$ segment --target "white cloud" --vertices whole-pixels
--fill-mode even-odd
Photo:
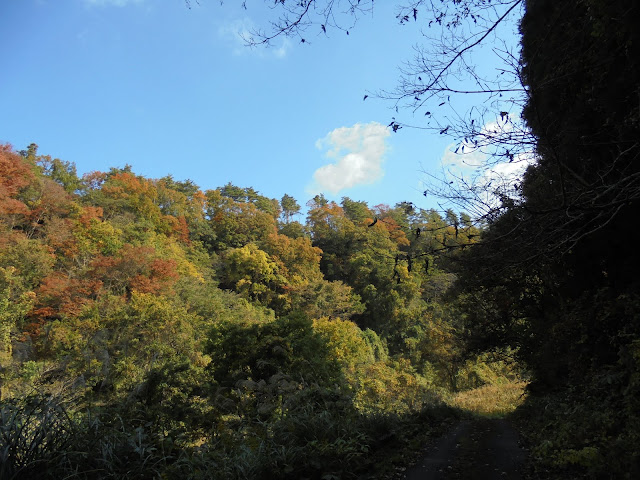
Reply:
[[[504,162],[496,164],[483,173],[483,176],[486,182],[494,182],[500,185],[505,185],[510,186],[521,181],[523,175],[529,165],[533,164],[535,160],[533,156],[532,156],[522,154],[514,156],[514,160],[510,162]]]
[[[376,122],[365,124],[356,123],[353,127],[343,127],[333,130],[325,137],[316,142],[316,147],[320,149],[328,149],[325,156],[336,161],[318,168],[314,173],[314,180],[319,188],[335,194],[341,190],[358,185],[365,185],[373,183],[384,175],[382,165],[387,148],[385,140],[390,134],[390,129]]]
[[[292,46],[291,40],[283,36],[280,46],[275,46],[270,48],[261,46],[253,47],[248,47],[246,41],[252,37],[252,32],[256,31],[256,24],[249,18],[244,18],[235,20],[220,26],[217,31],[218,37],[226,43],[232,51],[234,55],[239,55],[253,54],[262,57],[274,57],[280,59],[286,57]]]

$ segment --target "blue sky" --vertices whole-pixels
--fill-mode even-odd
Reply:
[[[421,196],[422,171],[438,172],[452,139],[406,128],[392,134],[387,127],[395,113],[390,103],[362,96],[375,90],[394,88],[401,62],[410,58],[413,45],[423,41],[417,25],[399,26],[394,14],[394,1],[377,2],[374,14],[361,19],[348,36],[344,32],[330,31],[328,37],[312,30],[307,35],[310,46],[291,39],[277,39],[271,49],[245,47],[237,32],[257,26],[266,27],[274,14],[260,1],[249,2],[246,11],[236,1],[201,0],[189,10],[181,0],[0,0],[0,55],[3,72],[0,76],[0,140],[20,149],[35,141],[41,153],[75,163],[80,174],[130,164],[135,172],[154,179],[170,174],[177,179],[191,179],[205,190],[231,182],[279,199],[286,192],[303,204],[318,191],[337,201],[344,196],[374,204],[411,201],[424,208],[436,207],[435,201]]]

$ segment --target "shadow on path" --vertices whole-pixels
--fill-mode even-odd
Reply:
[[[480,480],[489,479],[512,480],[522,480],[523,478],[519,472],[525,461],[526,455],[519,445],[519,438],[517,433],[507,420],[501,419],[475,418],[462,421],[428,450],[426,456],[406,472],[405,480],[436,480],[467,479]]]

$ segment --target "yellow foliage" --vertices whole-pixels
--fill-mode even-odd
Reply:
[[[111,255],[115,254],[123,245],[122,234],[122,230],[113,226],[110,222],[102,221],[94,217],[86,224],[79,222],[78,223],[74,233],[78,246],[79,253],[84,255],[91,256],[96,254]]]
[[[184,247],[176,238],[167,236],[160,234],[155,234],[150,241],[154,246],[159,257],[165,259],[170,259],[176,261],[176,270],[180,276],[192,277],[204,282],[203,274],[196,265],[188,259],[188,254]]]
[[[399,414],[420,410],[425,406],[439,401],[438,397],[431,388],[427,380],[416,374],[411,367],[408,361],[400,360],[395,365],[391,366],[384,362],[377,362],[370,365],[359,374],[359,386],[355,399],[356,408],[366,411],[380,411]]]
[[[451,401],[452,405],[459,408],[479,415],[488,416],[502,416],[512,412],[524,401],[524,397],[526,382],[518,381],[496,385],[487,385],[474,389],[462,392],[456,395]]]
[[[362,330],[354,323],[348,320],[334,319],[329,319],[328,316],[313,320],[313,330],[326,340],[333,357],[344,367],[352,371],[358,365],[373,363],[374,357],[372,350],[365,340]]]

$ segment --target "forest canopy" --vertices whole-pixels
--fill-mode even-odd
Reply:
[[[352,465],[355,470],[366,467],[377,428],[388,429],[405,417],[409,419],[440,406],[450,394],[514,373],[504,363],[467,357],[456,334],[462,323],[443,296],[455,277],[450,269],[461,246],[473,244],[480,231],[451,210],[445,217],[407,204],[372,206],[344,197],[339,205],[319,195],[309,202],[305,223],[295,220],[301,206],[286,193],[281,201],[261,195],[256,189],[229,184],[202,192],[195,183],[166,177],[152,180],[136,174],[130,166],[78,176],[73,164],[41,154],[34,143],[21,152],[5,144],[0,151],[0,195],[0,249],[1,389],[4,414],[52,431],[65,446],[89,436],[95,448],[115,448],[126,459],[130,436],[143,431],[150,452],[173,445],[183,460],[192,454],[204,463],[225,457],[229,465],[219,478],[231,478],[245,468],[254,476],[295,477],[301,472],[332,473]],[[39,475],[40,461],[55,462],[60,448],[43,439],[35,461],[20,450],[25,432],[9,421],[1,432],[13,447],[3,461],[8,475]],[[47,467],[60,474],[68,465],[101,475],[125,475],[116,462],[100,468],[82,455],[106,462],[102,455],[75,444],[82,454],[65,447],[64,463]],[[177,474],[190,465],[163,458],[161,470]],[[281,447],[301,456],[283,465],[272,455]],[[115,416],[127,419],[133,430],[112,424]],[[262,446],[255,450],[242,439],[254,435]],[[213,453],[203,456],[193,448],[204,442]],[[329,422],[309,431],[308,422]],[[341,430],[345,417],[354,430]],[[300,460],[309,455],[317,465]]]
[[[499,129],[490,135],[471,118],[433,128],[493,154],[492,161],[512,162],[525,151],[530,156],[523,176],[510,190],[480,190],[463,182],[428,190],[473,211],[428,210],[409,202],[373,205],[347,197],[331,202],[320,193],[308,201],[305,220],[298,200],[283,192],[280,200],[231,183],[204,192],[193,181],[144,177],[129,166],[79,175],[72,163],[39,153],[36,143],[19,152],[9,145],[0,146],[0,424],[0,478],[108,478],[355,478],[391,467],[374,462],[375,454],[409,443],[417,425],[435,433],[455,414],[449,407],[460,392],[528,380],[528,397],[519,412],[538,474],[559,478],[636,478],[640,472],[640,350],[638,256],[630,224],[637,215],[640,108],[638,5],[633,1],[571,0],[456,1],[412,2],[397,10],[400,23],[427,21],[443,26],[453,47],[433,58],[423,49],[391,98],[400,107],[421,109],[454,93],[454,67],[510,13],[522,6],[521,52],[513,65],[522,114],[518,130]],[[276,34],[303,37],[309,28],[346,29],[343,18],[356,19],[374,2],[282,1],[273,4],[282,15],[271,31],[257,32],[249,43],[268,43]],[[498,99],[512,87],[500,82],[480,88],[499,117],[511,116]],[[476,25],[463,43],[455,42],[470,24]],[[407,125],[395,119],[388,126],[396,133]],[[333,16],[339,5],[348,5],[345,18]]]

